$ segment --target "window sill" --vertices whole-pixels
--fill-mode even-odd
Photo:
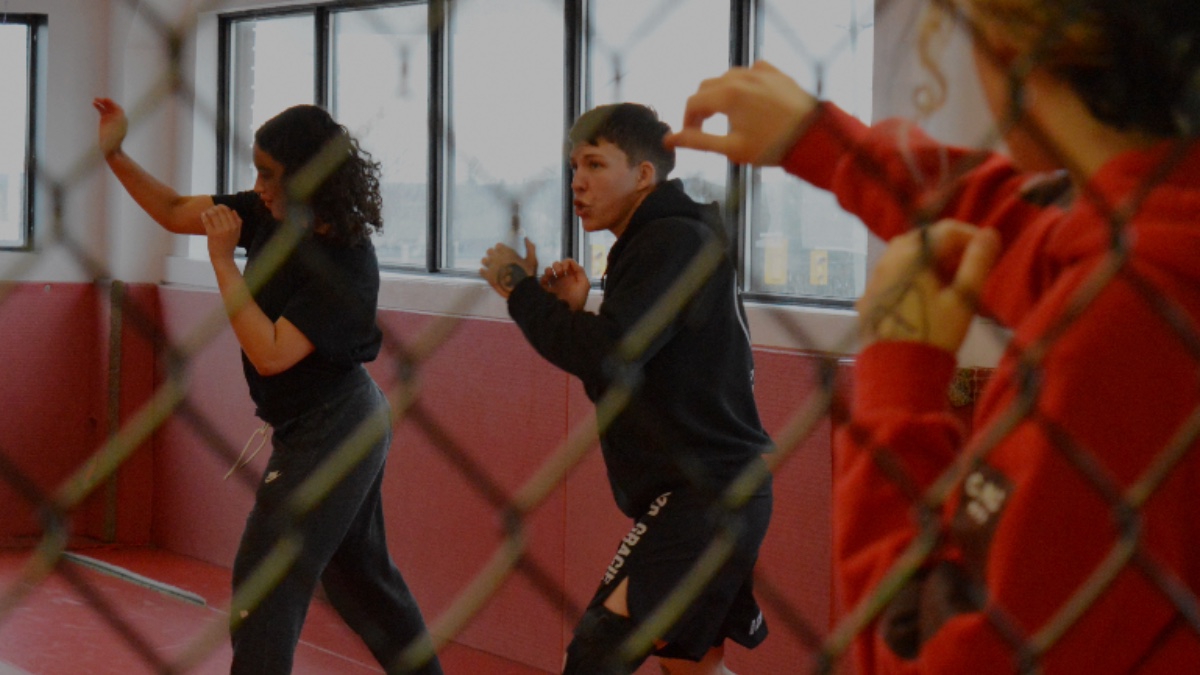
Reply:
[[[849,310],[747,302],[746,309],[754,344],[757,348],[826,352],[839,355],[849,355],[857,352],[856,313]],[[379,304],[381,309],[492,320],[509,320],[504,301],[481,280],[453,276],[413,275],[385,272],[382,276]],[[1004,347],[1006,336],[995,325],[976,320],[959,354],[959,367],[994,367]],[[216,289],[215,278],[207,260],[172,255],[166,262],[164,284]],[[598,305],[600,294],[594,291],[588,305],[592,310]]]

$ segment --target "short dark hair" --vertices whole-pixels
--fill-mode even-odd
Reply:
[[[290,178],[314,159],[327,145],[333,152],[333,161],[337,162],[307,200],[316,221],[330,226],[327,240],[346,245],[358,243],[383,227],[380,182],[381,168],[350,134],[347,128],[335,121],[325,109],[312,105],[297,105],[283,111],[263,124],[256,132],[254,138],[255,146],[283,165],[285,180]]]
[[[603,140],[615,145],[627,155],[631,166],[648,160],[655,166],[658,181],[663,182],[675,167],[675,150],[664,146],[662,140],[672,130],[668,124],[660,120],[654,109],[640,104],[626,102],[598,106],[580,116],[568,133],[571,151],[580,144],[596,145]]]

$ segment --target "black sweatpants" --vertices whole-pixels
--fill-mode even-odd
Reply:
[[[388,553],[381,498],[381,487],[391,434],[387,401],[373,381],[369,382],[274,428],[272,453],[258,489],[234,563],[233,580],[235,595],[284,536],[300,543],[299,557],[273,589],[257,604],[232,608],[233,675],[285,675],[291,671],[294,653],[313,593],[320,580],[333,607],[363,640],[384,669],[392,667],[404,649],[427,632],[416,602]],[[295,492],[327,460],[339,453],[344,441],[372,417],[383,431],[373,436],[371,447],[324,498],[297,516]],[[391,672],[442,673],[436,657],[419,669]]]

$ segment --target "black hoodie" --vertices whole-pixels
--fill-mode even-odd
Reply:
[[[591,401],[599,401],[614,382],[622,381],[635,385],[633,399],[602,433],[600,439],[609,478],[618,507],[631,518],[641,515],[659,494],[689,486],[705,490],[719,490],[770,446],[770,441],[761,424],[753,395],[753,363],[749,333],[717,206],[697,204],[685,194],[678,179],[660,184],[635,211],[627,228],[609,252],[603,299],[598,314],[571,310],[530,277],[519,283],[507,300],[510,314],[532,345],[548,361],[580,378]],[[631,363],[625,364],[613,354],[624,337],[679,278],[706,245],[720,246],[719,262],[701,286],[693,292],[684,307]]]

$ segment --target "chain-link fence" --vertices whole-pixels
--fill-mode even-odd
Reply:
[[[785,469],[805,443],[834,426],[872,458],[874,487],[891,495],[883,520],[902,518],[913,535],[899,539],[886,566],[871,571],[872,591],[850,599],[831,626],[815,622],[789,603],[785,589],[811,580],[758,575],[756,593],[772,618],[771,631],[804,645],[814,658],[794,670],[836,671],[847,667],[853,642],[907,602],[914,587],[927,589],[961,533],[958,514],[981,467],[1005,466],[1027,446],[1049,449],[1032,460],[1062,464],[1055,476],[1095,502],[1069,516],[1109,516],[1107,539],[1080,543],[1082,561],[1050,560],[1077,573],[1019,594],[1039,594],[1055,604],[1033,613],[1046,621],[1025,626],[1026,606],[1008,607],[983,576],[956,580],[946,592],[960,616],[978,616],[991,647],[1001,643],[1005,669],[1037,670],[1054,661],[1058,650],[1079,649],[1077,633],[1110,604],[1154,596],[1152,624],[1177,626],[1183,637],[1164,629],[1161,651],[1200,641],[1200,609],[1185,561],[1187,541],[1174,541],[1159,520],[1165,515],[1183,522],[1197,514],[1186,505],[1154,506],[1184,488],[1195,471],[1194,449],[1199,431],[1194,392],[1180,388],[1173,408],[1183,416],[1157,418],[1161,433],[1131,438],[1162,438],[1160,447],[1129,447],[1130,465],[1113,466],[1114,458],[1097,454],[1095,437],[1075,434],[1075,421],[1053,418],[1051,396],[1090,395],[1086,390],[1044,388],[1071,355],[1055,348],[1093,329],[1090,313],[1104,310],[1115,287],[1130,294],[1148,333],[1160,336],[1171,365],[1200,355],[1194,298],[1178,299],[1177,284],[1144,267],[1138,257],[1136,204],[1108,202],[1106,195],[1082,193],[1107,223],[1096,262],[1067,287],[1054,287],[1062,311],[1031,332],[1018,328],[985,425],[933,469],[904,454],[904,440],[874,435],[880,430],[848,416],[843,402],[846,372],[835,353],[816,354],[815,381],[803,383],[783,423],[770,430],[775,445],[766,465],[752,467],[732,482],[714,506],[727,513],[739,509],[771,472]],[[486,297],[482,286],[453,297],[453,309],[423,322],[421,329],[403,337],[383,325],[386,361],[374,366],[394,383],[386,392],[394,423],[417,427],[503,526],[501,543],[442,611],[428,617],[431,639],[415,641],[392,669],[403,673],[461,634],[507,581],[520,576],[550,603],[567,603],[566,614],[581,615],[556,575],[528,554],[532,516],[596,447],[596,438],[625,410],[641,383],[641,366],[658,337],[679,318],[727,252],[715,243],[703,249],[642,320],[623,336],[611,360],[616,377],[585,422],[572,429],[515,491],[504,488],[422,404],[421,371]],[[62,575],[93,603],[93,608],[143,659],[149,672],[188,672],[228,639],[225,619],[198,626],[184,649],[160,654],[66,562],[74,511],[109,488],[122,467],[170,420],[180,421],[204,439],[219,461],[234,465],[238,454],[194,400],[190,385],[195,357],[229,327],[221,308],[179,338],[167,339],[158,316],[127,297],[119,281],[106,294],[113,322],[152,344],[164,376],[135,414],[121,416],[118,401],[109,399],[111,434],[65,481],[43,486],[0,448],[0,480],[40,514],[44,533],[13,580],[0,590],[0,622],[8,620],[51,575]],[[93,150],[62,175],[39,174],[36,179],[51,197],[37,256],[2,270],[1,304],[24,284],[33,283],[37,258],[52,252],[66,256],[101,280],[113,276],[91,246],[63,226],[61,200],[86,177],[106,170],[100,151]],[[840,138],[876,191],[909,205],[910,225],[928,225],[941,207],[956,204],[955,187],[990,160],[977,154],[941,155],[936,180],[915,187],[846,137]],[[659,608],[643,621],[623,649],[628,655],[642,652],[681,615],[731,554],[739,532],[732,524],[721,531]],[[158,18],[157,28],[171,60],[164,64],[159,87],[129,107],[134,127],[170,100],[195,101],[191,72],[182,58],[201,6],[181,24]],[[387,430],[377,419],[354,432],[295,492],[285,506],[296,519],[320,502]],[[1053,487],[1038,486],[1036,478],[1010,476],[991,482],[995,490],[1026,487],[1035,495],[1025,507],[1022,495],[991,496],[1036,512],[1008,516],[1056,522],[1034,530],[1059,541],[1004,542],[1034,560],[1042,546],[1060,556],[1072,540],[1073,522],[1053,519]],[[253,608],[295,564],[306,542],[285,536],[231,599],[231,607]],[[1152,203],[1158,183],[1187,162],[1189,147],[1179,146],[1138,177],[1137,203]],[[270,244],[247,284],[256,288],[294,249],[300,228],[288,227]],[[762,310],[802,353],[817,346],[794,312]],[[302,199],[345,152],[333,147],[298,176],[291,194]],[[950,392],[959,404],[971,401],[980,382],[962,375]],[[521,193],[495,193],[496,210],[520,214]],[[663,0],[646,23],[668,21],[679,2]],[[635,45],[600,46],[621,73],[621,53]],[[1010,72],[1015,89],[1034,62],[1017,62]],[[110,397],[119,397],[121,362],[109,374]],[[1018,106],[995,126],[1007,129],[1023,112]],[[1162,391],[1142,392],[1151,410],[1160,404]],[[807,526],[776,518],[771,532]],[[1085,400],[1078,407],[1097,415],[1108,406]],[[1162,354],[1121,355],[1144,365]],[[1049,149],[1069,165],[1077,159],[1059,147]],[[237,475],[249,492],[258,482],[244,472]],[[819,72],[822,60],[795,44]],[[1158,650],[1151,648],[1141,663],[1155,665]],[[874,518],[876,514],[845,514],[834,507],[839,517]],[[840,340],[848,349],[857,339],[850,332]],[[896,3],[880,3],[875,13],[887,13]],[[204,111],[215,129],[216,111]],[[1003,507],[983,498],[983,508]],[[1172,382],[1187,381],[1186,368]],[[864,499],[843,508],[871,505]],[[1108,364],[1088,363],[1099,372]]]

